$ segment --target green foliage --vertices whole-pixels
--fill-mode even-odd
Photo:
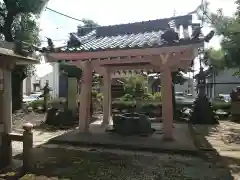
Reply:
[[[161,100],[162,99],[161,96],[161,92],[155,92],[153,95],[153,100]]]
[[[221,109],[226,111],[230,111],[231,106],[231,102],[226,102],[222,99],[220,97],[216,97],[212,102],[212,106],[213,110],[216,110]]]
[[[4,34],[5,40],[9,42],[24,41],[30,44],[39,45],[40,43],[38,35],[39,33],[39,28],[37,23],[37,19],[44,6],[47,4],[48,0],[4,0],[0,2],[0,16],[1,20],[0,27],[0,34]],[[21,97],[22,97],[21,93],[22,81],[26,78],[28,74],[34,73],[35,69],[30,65],[17,65],[12,73],[12,86],[14,90],[12,94],[13,98],[13,111],[21,108]]]
[[[93,110],[102,110],[103,101],[103,97],[102,93],[100,93],[96,91],[92,91],[92,100]]]
[[[209,3],[207,1],[203,6],[199,7],[197,11],[200,18],[201,19],[207,24],[212,26],[215,30],[217,35],[222,35],[223,37],[221,44],[221,48],[222,48],[219,52],[215,51],[215,52],[211,50],[214,55],[218,54],[217,57],[218,61],[212,57],[210,59],[213,58],[213,59],[212,64],[218,68],[219,68],[219,64],[220,62],[220,67],[224,66],[230,68],[235,67],[240,67],[240,53],[239,49],[240,45],[240,30],[239,32],[240,26],[240,4],[239,0],[236,0],[235,2],[237,6],[237,10],[234,16],[230,17],[224,16],[222,9],[218,9],[215,13],[210,12],[209,8],[208,7]],[[220,58],[222,62],[219,61],[219,57]],[[224,55],[224,60],[222,56],[222,55]]]
[[[31,14],[23,14],[21,15],[21,19],[20,21],[16,21],[16,20],[13,22],[14,26],[14,39],[19,41],[23,41],[27,43],[32,44],[39,46],[40,44],[39,34],[40,30],[38,23],[36,22],[36,18]]]
[[[16,15],[19,13],[28,13],[39,14],[42,10],[49,0],[33,0],[35,1],[29,0],[4,0],[1,4],[1,5],[6,8],[2,8],[5,9],[9,10]]]
[[[36,45],[40,45],[39,34],[40,29],[36,20],[37,20],[38,16],[48,1],[49,0],[33,0],[35,1],[29,0],[6,0],[0,3],[0,14],[2,21],[2,23],[0,27],[0,33],[2,33],[5,37],[6,41],[12,42],[15,41],[24,41],[30,44]],[[21,68],[16,68],[15,70],[17,74],[21,73],[26,74],[32,74],[32,73],[35,69],[31,66],[24,66]],[[23,79],[22,80],[26,77],[26,75],[22,75]]]
[[[134,99],[133,95],[131,94],[123,94],[125,95],[118,99],[121,101],[133,101]]]
[[[37,110],[40,106],[42,108],[44,105],[44,100],[42,99],[38,99],[40,100],[36,100],[30,103],[29,106],[30,107],[34,108],[33,109],[33,110]]]
[[[225,60],[224,52],[220,49],[216,50],[216,49],[211,48],[207,50],[205,50],[206,55],[207,55],[205,59],[204,60],[204,64],[213,68],[216,70],[220,70],[224,69],[226,65]]]
[[[4,1],[0,3],[0,16],[2,17],[3,23],[1,24],[0,33],[2,33],[5,37],[7,41],[11,42],[18,39],[19,40],[23,40],[34,44],[38,44],[39,42],[38,37],[39,29],[36,20],[41,11],[42,11],[43,7],[47,4],[48,0],[33,0],[35,1],[29,0],[4,0]]]
[[[146,77],[144,76],[138,75],[136,76],[132,76],[126,79],[125,83],[124,84],[124,93],[127,94],[131,94],[134,98],[138,98],[143,96],[144,93],[145,95],[147,84],[148,82]]]

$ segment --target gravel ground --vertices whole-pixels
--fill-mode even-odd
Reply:
[[[166,154],[157,154],[142,152],[97,149],[77,148],[69,146],[45,145],[43,147],[35,149],[34,167],[31,172],[22,178],[22,180],[34,180],[38,178],[44,180],[70,179],[75,180],[81,179],[88,180],[231,180],[228,171],[218,164],[213,162],[210,162],[198,157]]]

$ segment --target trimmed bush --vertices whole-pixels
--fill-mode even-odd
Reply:
[[[134,112],[138,111],[137,110],[136,107],[137,103],[141,103],[137,105],[139,106],[138,107],[139,111],[147,115],[152,117],[153,116],[161,116],[161,102],[151,101],[138,101],[140,102],[132,101],[114,101],[112,104],[112,109],[115,109],[119,111]]]
[[[29,107],[32,107],[33,110],[38,110],[40,106],[42,109],[44,106],[44,100],[42,99],[38,99],[40,100],[36,100],[30,103],[29,102]]]
[[[221,109],[226,111],[229,112],[231,107],[231,103],[230,102],[216,101],[215,101],[212,103],[212,107],[214,111],[215,110]]]

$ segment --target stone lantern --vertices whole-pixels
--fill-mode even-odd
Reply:
[[[206,95],[206,76],[203,70],[203,68],[201,64],[201,62],[205,56],[200,56],[204,54],[204,53],[203,49],[199,51],[200,67],[200,71],[197,78],[197,82],[198,94],[197,98],[194,103],[193,107],[193,111],[191,115],[190,121],[194,124],[217,124],[218,122],[215,117],[215,113],[214,113],[210,102]]]

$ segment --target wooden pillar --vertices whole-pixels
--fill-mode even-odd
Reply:
[[[30,95],[32,90],[31,87],[32,87],[31,76],[30,75],[26,77],[25,86],[26,84],[26,95],[29,96]]]
[[[103,94],[103,120],[102,124],[103,126],[107,126],[109,124],[111,116],[111,102],[112,104],[111,95],[111,73],[107,70],[109,69],[105,69],[105,71],[103,76],[104,80],[103,78],[104,83]]]
[[[90,62],[88,61],[86,61],[82,63],[82,74],[81,87],[79,112],[79,130],[82,132],[87,132],[89,131],[90,109],[91,98],[92,86],[92,66]]]
[[[167,66],[164,71],[161,74],[161,78],[162,96],[162,115],[163,121],[164,139],[167,140],[172,140],[173,138],[173,115],[172,96],[172,80],[171,71]]]
[[[5,132],[10,133],[12,132],[12,89],[11,71],[6,69],[4,71],[4,83],[3,100],[3,119]]]
[[[1,102],[0,103],[1,111],[1,115],[0,120],[3,125],[3,129],[1,146],[0,151],[0,159],[1,163],[0,163],[2,167],[6,166],[10,164],[12,160],[12,145],[8,138],[8,134],[12,132],[12,95],[11,76],[11,70],[8,68],[4,68],[3,71],[3,79],[4,77],[3,84],[4,89],[3,91],[1,99],[0,97]]]

